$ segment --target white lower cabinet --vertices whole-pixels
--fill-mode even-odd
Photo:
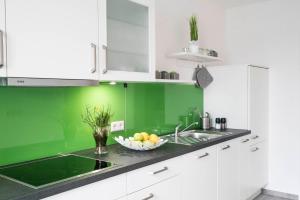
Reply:
[[[249,173],[249,191],[251,195],[256,194],[260,192],[261,188],[265,187],[267,183],[268,179],[268,175],[267,152],[267,142],[265,141],[260,143],[253,145],[249,148],[249,159],[251,163],[250,162]]]
[[[124,174],[91,184],[53,196],[45,199],[48,200],[74,200],[91,199],[120,200],[218,200],[248,200],[255,196],[267,183],[268,178],[267,163],[267,141],[257,143],[253,143],[252,134],[244,137],[235,139],[174,158],[141,168]]]
[[[180,157],[178,157],[161,162],[148,166],[132,171],[127,173],[127,191],[128,193],[132,193],[160,182],[176,175],[180,174],[182,170],[181,166],[183,158],[181,155]]]
[[[255,195],[259,194],[260,190],[267,184],[268,178],[268,167],[267,162],[268,164],[267,157],[268,159],[267,152],[267,140],[256,144],[251,144],[251,135],[240,139],[239,150],[239,199],[244,200],[253,198]]]
[[[238,161],[239,156],[238,149],[239,151],[238,144],[238,140],[233,140],[235,141],[231,141],[223,143],[219,145],[218,146],[218,200],[240,200],[239,197],[238,189],[239,189],[238,166],[239,162]]]
[[[126,196],[126,174],[123,174],[118,176],[107,179],[78,188],[52,196],[48,197],[43,200],[72,200],[93,199],[114,200],[115,200],[121,197]]]
[[[127,196],[127,200],[181,200],[181,181],[179,176],[176,176],[169,179],[163,181],[154,185],[139,191],[131,194]]]
[[[250,184],[249,179],[251,179],[251,175],[249,174],[250,168],[250,157],[249,153],[250,143],[251,141],[250,136],[248,136],[241,138],[239,141],[239,168],[238,172],[239,176],[239,199],[241,200],[245,200],[251,196]]]
[[[206,148],[189,154],[185,156],[185,162],[187,167],[181,173],[183,181],[183,199],[194,200],[204,199],[202,200],[217,200],[217,191],[216,193],[217,185],[217,146]]]

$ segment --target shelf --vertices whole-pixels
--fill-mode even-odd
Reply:
[[[194,85],[195,83],[195,81],[191,80],[178,80],[164,79],[156,79],[156,82],[159,83],[174,83],[183,84],[187,84]]]
[[[191,61],[201,63],[205,63],[218,62],[222,61],[221,59],[217,57],[209,56],[197,53],[179,52],[181,53],[175,53],[168,55],[168,57],[182,60]]]

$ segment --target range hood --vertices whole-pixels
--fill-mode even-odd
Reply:
[[[74,79],[57,79],[37,78],[32,78],[12,77],[0,77],[0,86],[9,86],[28,87],[62,87],[81,86],[95,86],[99,84],[99,81],[95,80]]]

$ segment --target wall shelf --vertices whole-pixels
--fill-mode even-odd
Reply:
[[[189,61],[201,63],[205,63],[218,62],[223,61],[218,57],[209,56],[198,53],[180,52],[178,53],[174,53],[167,56],[170,58],[174,58],[176,59]]]
[[[185,84],[194,85],[195,83],[195,81],[191,80],[178,80],[164,79],[156,79],[156,83],[172,83]]]

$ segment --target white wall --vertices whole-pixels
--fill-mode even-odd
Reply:
[[[191,62],[177,61],[166,57],[167,54],[178,52],[183,48],[188,46],[189,38],[189,17],[194,14],[198,16],[199,22],[198,21],[200,46],[205,48],[214,49],[218,51],[221,57],[224,55],[225,42],[224,38],[225,32],[225,10],[219,5],[208,0],[156,0],[156,67],[160,70],[165,70],[170,71],[175,70],[181,73],[181,78],[186,80],[191,79],[193,70],[197,64]]]
[[[247,63],[267,66],[271,67],[270,72],[270,129],[269,164],[270,168],[269,173],[269,182],[268,189],[300,195],[300,130],[298,127],[300,124],[300,25],[299,21],[300,17],[300,0],[271,0],[265,2],[229,9],[226,14],[226,38],[228,63]]]

